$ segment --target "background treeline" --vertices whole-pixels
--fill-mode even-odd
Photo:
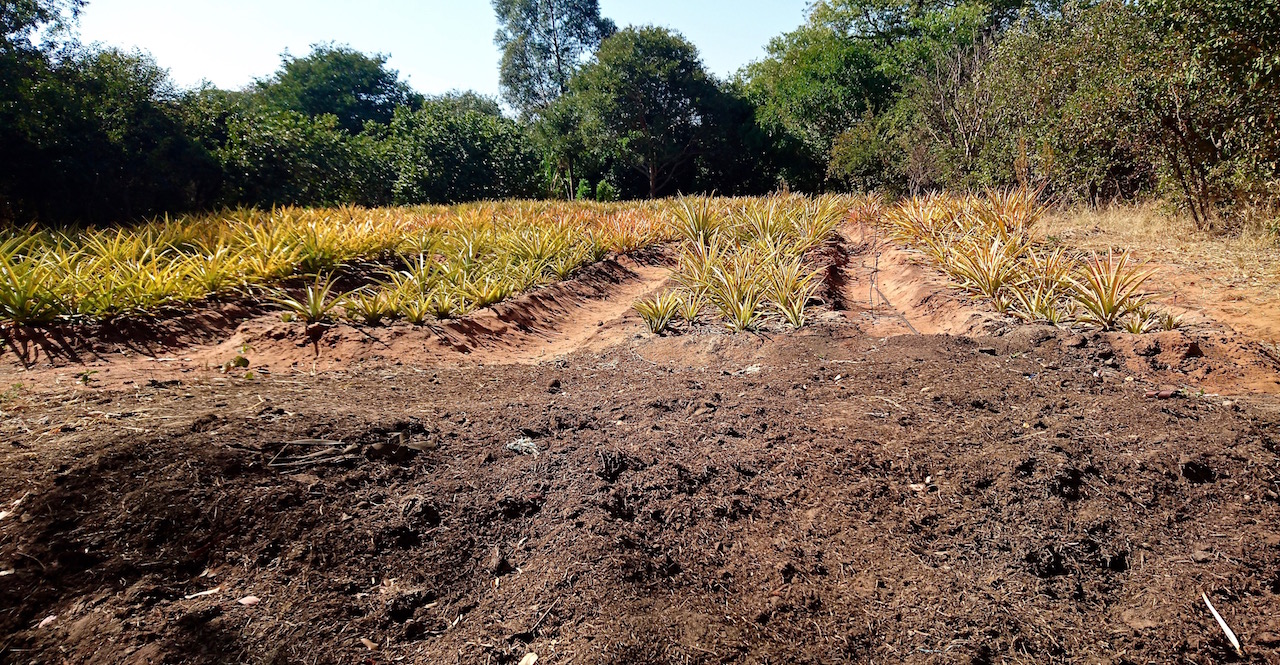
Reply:
[[[1275,219],[1280,181],[1280,0],[1137,0],[1057,4],[1014,0],[818,0],[804,25],[771,41],[765,57],[723,81],[705,71],[695,47],[677,33],[656,27],[619,28],[600,14],[597,0],[492,0],[500,26],[502,102],[468,93],[426,98],[404,84],[381,56],[320,44],[307,57],[286,57],[277,73],[243,90],[177,89],[160,66],[143,54],[79,45],[67,35],[85,0],[2,0],[0,9],[0,218],[54,223],[115,221],[224,206],[441,203],[507,197],[627,198],[703,192],[737,195],[775,191],[880,190],[895,194],[1027,184],[1067,199],[1093,203],[1157,196],[1177,204],[1204,228]]]

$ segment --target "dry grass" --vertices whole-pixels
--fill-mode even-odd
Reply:
[[[1154,204],[1142,205],[1120,205],[1099,209],[1075,209],[1054,211],[1044,217],[1037,228],[1037,235],[1052,244],[1060,244],[1073,249],[1101,252],[1120,247],[1128,248],[1143,259],[1177,266],[1191,271],[1213,276],[1217,280],[1239,286],[1255,287],[1274,291],[1280,280],[1280,241],[1264,229],[1248,230],[1237,236],[1227,237],[1196,231],[1191,221],[1167,214]]]

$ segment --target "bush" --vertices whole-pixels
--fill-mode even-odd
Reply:
[[[890,188],[893,153],[893,148],[882,133],[879,119],[867,114],[850,129],[837,137],[832,146],[827,175],[830,180],[843,184],[847,188],[859,191],[869,191]]]
[[[227,184],[224,194],[226,202],[268,207],[278,205],[325,205],[351,203],[374,205],[386,202],[385,187],[389,174],[376,141],[365,135],[352,136],[340,128],[336,117],[327,114],[313,119],[296,112],[256,109],[231,116],[227,124],[227,142],[218,152],[226,173]]]
[[[0,114],[0,144],[5,156],[0,162],[0,208],[7,197],[11,210],[21,216],[53,222],[97,222],[142,217],[168,211],[182,211],[211,204],[221,176],[212,154],[187,134],[178,110],[178,96],[165,72],[145,55],[107,49],[76,51],[57,61],[35,64],[26,72],[30,77],[2,94],[18,98]]]
[[[606,180],[601,180],[596,187],[596,200],[602,202],[613,202],[619,200],[619,194],[617,189],[610,183]]]
[[[416,112],[403,106],[395,112],[386,143],[396,175],[392,188],[394,199],[399,204],[444,203],[489,199],[533,197],[543,190],[541,160],[523,127],[500,115],[435,99]]]

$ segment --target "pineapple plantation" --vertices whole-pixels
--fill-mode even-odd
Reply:
[[[342,312],[354,320],[414,319],[417,311],[448,318],[499,302],[515,294],[562,279],[609,252],[627,253],[662,240],[664,229],[639,207],[562,205],[529,203],[405,209],[277,209],[269,212],[247,211],[185,219],[159,221],[128,229],[12,232],[0,244],[0,320],[19,325],[108,318],[123,315],[152,315],[210,298],[232,296],[269,299],[305,319],[323,320]],[[355,264],[377,274],[370,282],[351,292],[334,292],[332,282]],[[281,292],[281,283],[299,275],[330,288],[308,288],[303,302]]]
[[[809,258],[825,244],[835,242],[839,228],[855,217],[878,225],[896,243],[919,250],[960,289],[974,295],[996,311],[1025,321],[1137,333],[1177,328],[1180,317],[1153,307],[1157,295],[1144,288],[1153,273],[1137,264],[1127,251],[1087,254],[1046,246],[1033,238],[1032,229],[1047,209],[1031,191],[1017,190],[964,197],[932,195],[885,205],[878,198],[781,196],[751,199],[683,198],[660,204],[478,204],[448,208],[362,209],[278,209],[159,221],[131,228],[9,232],[0,243],[0,322],[12,329],[175,314],[211,301],[234,299],[277,306],[285,319],[311,326],[339,321],[371,327],[400,322],[419,326],[453,319],[572,277],[577,271],[600,260],[662,245],[673,257],[672,286],[637,302],[635,309],[653,334],[719,321],[731,331],[800,329],[819,289],[824,268]]]
[[[1280,665],[1280,0],[1143,0],[1075,3],[788,0],[663,3],[572,0],[255,4],[78,0],[5,0],[0,18],[0,664],[31,665]]]
[[[448,207],[244,210],[119,228],[12,231],[0,240],[0,442],[0,623],[10,635],[0,648],[58,654],[67,661],[131,662],[509,662],[537,653],[540,662],[990,662],[993,653],[1028,662],[1092,662],[1123,646],[1141,662],[1172,662],[1188,654],[1266,662],[1277,601],[1276,400],[1280,383],[1272,350],[1218,322],[1185,284],[1200,276],[1150,252],[1043,232],[1050,208],[1029,191],[887,199],[877,196],[688,197],[645,203],[485,203]],[[1203,589],[1243,641],[1241,657],[1201,603]]]

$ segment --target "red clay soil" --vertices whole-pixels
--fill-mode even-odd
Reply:
[[[709,324],[666,337],[649,336],[625,305],[664,280],[641,262],[559,287],[570,291],[600,287],[600,293],[489,335],[449,357],[431,330],[404,328],[403,357],[357,354],[332,365],[283,357],[251,379],[200,368],[194,358],[218,344],[179,349],[172,362],[103,358],[87,387],[74,381],[75,366],[4,369],[0,381],[28,384],[3,395],[0,437],[0,661],[21,663],[517,663],[534,652],[542,663],[1280,663],[1280,408],[1268,390],[1228,398],[1179,387],[1231,364],[1193,330],[1144,340],[990,322],[964,336],[909,334],[928,311],[953,308],[952,325],[972,318],[972,305],[944,292],[900,296],[896,311],[865,299],[874,257],[867,244],[842,243],[822,253],[831,266],[815,324],[798,332],[731,336]],[[1237,655],[1200,597],[1205,592],[1244,645]],[[528,296],[485,316],[513,318]],[[542,347],[579,348],[553,358]]]

